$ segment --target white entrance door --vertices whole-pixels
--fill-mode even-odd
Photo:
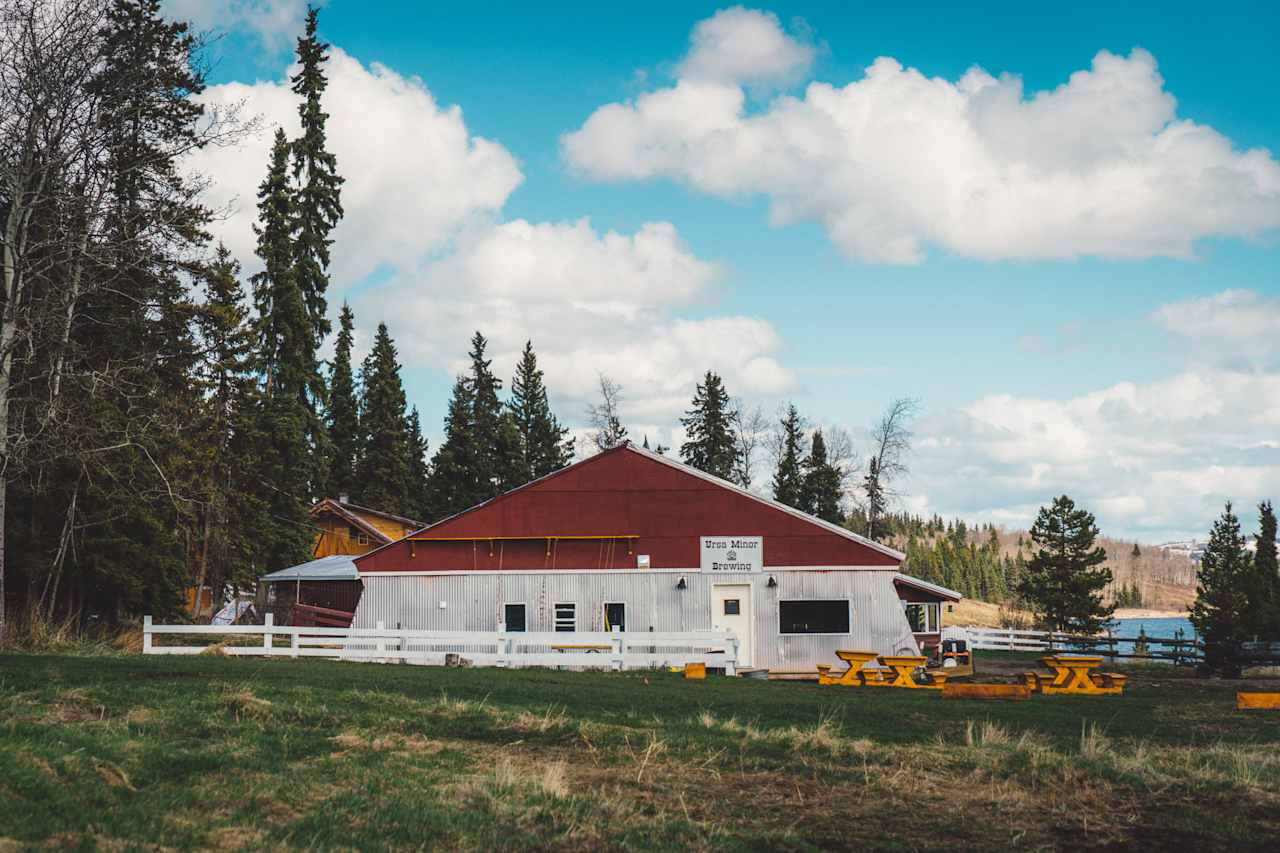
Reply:
[[[717,631],[726,630],[733,631],[738,639],[739,644],[737,667],[751,667],[753,643],[753,614],[751,593],[752,589],[750,584],[718,584],[712,586],[712,628]]]

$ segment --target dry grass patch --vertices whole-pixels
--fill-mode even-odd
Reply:
[[[258,697],[248,687],[226,688],[219,698],[219,704],[225,709],[232,713],[237,722],[247,719],[262,719],[270,716],[274,707],[271,701]]]
[[[108,717],[106,706],[95,699],[89,691],[83,688],[74,688],[60,692],[45,717],[44,722],[58,724],[85,722],[104,722]]]
[[[355,749],[379,752],[390,751],[422,753],[423,752],[436,752],[444,747],[441,742],[417,736],[391,733],[368,734],[348,729],[330,739],[336,744],[347,750]]]

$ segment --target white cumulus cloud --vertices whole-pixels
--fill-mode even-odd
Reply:
[[[1180,117],[1151,54],[1137,48],[1126,57],[1103,51],[1056,89],[1027,94],[1017,75],[994,76],[976,67],[955,81],[929,77],[886,56],[876,60],[860,79],[841,87],[812,81],[801,97],[781,95],[760,110],[751,110],[742,84],[751,82],[747,71],[714,57],[734,52],[703,33],[729,30],[720,14],[696,27],[692,48],[672,86],[598,108],[580,128],[562,137],[564,159],[581,175],[604,181],[670,178],[719,197],[765,196],[775,225],[814,219],[849,257],[873,262],[918,263],[929,246],[982,259],[1192,256],[1196,240],[1212,236],[1253,237],[1280,227],[1280,166],[1266,149],[1241,150],[1211,127]],[[757,34],[749,44],[773,44],[773,49],[742,54],[743,65],[770,74],[807,67],[807,62],[783,62],[781,44],[790,44],[798,57],[807,47],[784,33],[773,17],[731,9],[771,32],[767,39]]]
[[[253,34],[271,51],[277,51],[291,45],[295,37],[301,34],[308,5],[324,5],[311,0],[164,0],[164,13],[172,19],[189,22],[196,31],[221,31],[243,30]]]
[[[784,33],[776,15],[736,6],[722,11],[696,25],[692,33],[690,51],[679,67],[679,76],[693,81],[764,86],[794,82],[809,69],[817,52],[813,46]]]
[[[333,48],[326,68],[330,81],[324,97],[329,145],[346,180],[341,193],[345,215],[333,235],[333,273],[337,287],[362,278],[382,266],[404,267],[443,246],[464,227],[497,214],[523,177],[514,156],[499,143],[470,134],[460,108],[440,106],[423,82],[376,63],[366,66],[339,48]],[[253,267],[256,190],[265,174],[274,127],[281,126],[292,139],[299,134],[298,103],[286,77],[278,81],[234,82],[211,87],[199,99],[209,105],[243,104],[244,113],[263,117],[262,132],[237,147],[205,149],[192,156],[190,167],[212,179],[209,203],[232,211],[213,231],[249,267]]]
[[[686,319],[675,311],[704,301],[724,270],[691,254],[669,222],[647,223],[633,234],[599,233],[585,218],[574,222],[534,223],[518,219],[462,236],[454,254],[399,277],[393,285],[360,295],[355,303],[356,313],[387,320],[407,363],[425,362],[459,371],[471,333],[478,328],[490,339],[495,371],[508,377],[525,340],[532,339],[551,390],[570,407],[564,411],[573,420],[597,392],[599,370],[624,387],[624,416],[670,422],[686,407],[694,382],[708,369],[720,372],[735,393],[779,394],[793,386],[793,374],[777,360],[782,341],[768,322],[735,314]]]
[[[1005,395],[982,398],[960,409],[928,418],[920,426],[909,491],[926,496],[929,509],[981,520],[1000,518],[1012,525],[1026,527],[1033,519],[1037,508],[1064,492],[1095,513],[1104,532],[1151,541],[1204,533],[1227,499],[1232,499],[1247,517],[1258,500],[1280,498],[1280,444],[1274,441],[1280,397],[1280,372],[1237,371],[1190,365],[1169,378],[1147,383],[1122,383],[1062,401]]]
[[[1193,298],[1161,306],[1151,315],[1155,321],[1168,330],[1190,338],[1259,343],[1268,344],[1280,352],[1280,297],[1262,294],[1249,290],[1233,289],[1209,296]]]

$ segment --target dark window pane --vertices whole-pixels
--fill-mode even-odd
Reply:
[[[576,631],[576,605],[573,603],[555,604],[555,619],[554,630],[557,632],[572,632]]]
[[[625,631],[625,604],[621,603],[605,603],[606,631],[616,630]]]
[[[506,628],[507,632],[527,632],[525,604],[506,604],[504,613]]]
[[[850,615],[848,600],[802,600],[779,602],[780,624],[780,634],[847,634],[850,630]]]
[[[724,615],[740,615],[740,600],[736,599],[726,599],[724,602]]]

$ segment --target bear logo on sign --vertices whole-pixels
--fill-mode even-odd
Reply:
[[[731,562],[736,561],[737,557],[736,551],[732,550],[729,550],[726,555],[726,559]]]

